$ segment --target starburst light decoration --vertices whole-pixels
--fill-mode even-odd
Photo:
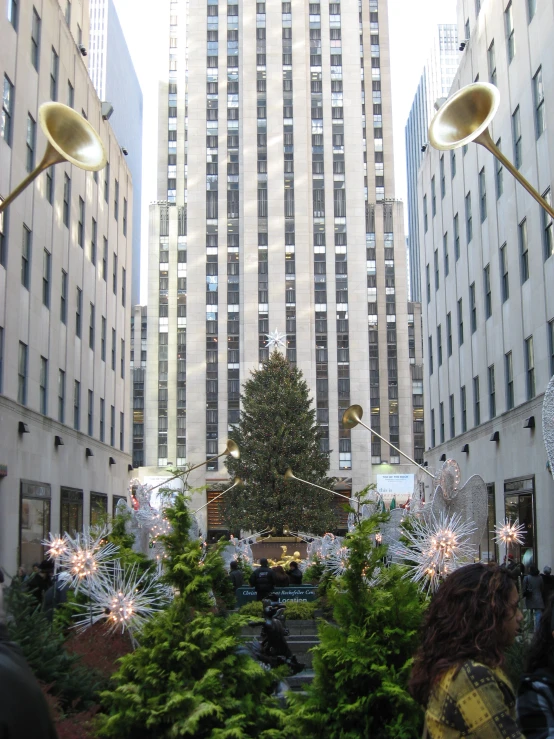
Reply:
[[[47,539],[44,539],[41,543],[46,549],[46,555],[48,559],[53,560],[57,563],[67,549],[67,544],[66,535],[61,536],[58,534],[53,534],[50,532]]]
[[[155,577],[148,573],[141,574],[137,564],[127,569],[122,567],[120,560],[116,560],[111,571],[104,570],[92,583],[90,595],[92,605],[83,605],[83,612],[77,616],[77,626],[83,629],[99,621],[106,619],[109,631],[129,631],[131,634],[141,628],[147,619],[164,608],[170,598],[169,591]]]
[[[350,551],[349,551],[348,547],[340,545],[329,551],[326,556],[324,562],[325,567],[335,576],[341,576],[347,570]]]
[[[408,575],[412,581],[420,583],[421,590],[427,588],[434,593],[440,583],[449,573],[473,560],[477,551],[471,540],[476,528],[472,522],[464,521],[460,514],[441,514],[438,518],[433,515],[410,517],[410,527],[403,527],[402,538],[391,545],[390,552],[394,560],[408,565]]]
[[[272,332],[264,335],[267,337],[266,348],[275,349],[281,346],[284,347],[286,346],[286,334],[280,333],[277,328]]]
[[[511,546],[518,544],[519,545],[523,544],[526,531],[524,524],[519,524],[519,520],[517,519],[512,523],[511,519],[506,518],[504,523],[497,523],[494,528],[495,538],[494,536],[494,541],[503,544],[508,551]]]
[[[105,538],[109,532],[108,526],[98,531],[93,531],[88,527],[81,533],[77,533],[73,536],[65,533],[67,547],[60,556],[60,563],[63,569],[62,576],[68,583],[70,587],[77,592],[83,583],[87,584],[90,589],[95,579],[99,577],[112,563],[115,554],[119,551],[119,547],[111,543],[106,543]]]

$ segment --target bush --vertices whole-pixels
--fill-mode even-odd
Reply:
[[[325,571],[325,567],[322,560],[318,558],[310,562],[310,563],[305,569],[303,573],[303,583],[319,583]]]
[[[263,614],[263,605],[261,601],[254,601],[246,604],[240,607],[238,612],[242,616],[248,616],[254,618],[262,618]]]
[[[320,607],[317,601],[311,602],[306,602],[286,601],[285,616],[287,620],[309,620],[314,618],[315,611]],[[263,614],[262,601],[255,601],[243,605],[239,610],[240,616],[248,616],[252,618],[262,618]]]

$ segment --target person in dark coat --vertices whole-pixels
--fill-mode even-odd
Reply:
[[[528,652],[524,674],[520,683],[517,700],[517,710],[518,722],[526,739],[545,739],[554,736],[554,621],[553,604],[551,600],[543,614]]]
[[[241,569],[240,569],[236,560],[230,561],[230,572],[229,577],[233,585],[234,592],[236,593],[237,589],[243,585],[243,573]]]
[[[534,631],[538,626],[544,606],[543,593],[543,582],[540,576],[538,568],[533,565],[530,568],[530,573],[524,576],[522,586],[526,609],[530,612],[533,619]]]
[[[250,585],[256,589],[257,601],[261,601],[269,595],[273,590],[275,586],[275,581],[274,574],[268,566],[268,560],[265,558],[260,558],[260,566],[253,571],[250,580]]]
[[[299,567],[297,562],[293,560],[289,565],[289,577],[291,585],[298,586],[302,584],[302,576],[303,578],[302,572]]]
[[[6,739],[57,739],[57,733],[50,715],[47,702],[37,681],[17,645],[10,641],[5,626],[0,623],[0,737]]]
[[[276,587],[285,587],[289,585],[289,577],[281,565],[278,565],[272,568],[271,568],[273,573]]]
[[[35,573],[25,584],[25,588],[29,594],[33,595],[37,600],[39,604],[42,604],[44,593],[52,586],[52,576],[54,567],[52,562],[45,560],[40,564],[38,573]]]
[[[554,577],[551,573],[552,571],[550,566],[545,566],[541,574],[541,578],[543,582],[543,598],[546,605],[551,598],[554,593]]]

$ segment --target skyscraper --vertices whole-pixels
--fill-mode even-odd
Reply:
[[[413,455],[412,386],[408,348],[408,303],[402,206],[394,196],[387,0],[265,4],[219,3],[215,0],[173,0],[168,7],[168,81],[161,84],[158,153],[158,202],[150,206],[148,337],[144,422],[145,466],[196,464],[224,450],[230,424],[238,422],[241,385],[269,354],[268,333],[273,334],[278,348],[301,369],[313,393],[324,449],[331,450],[331,474],[356,492],[374,479],[374,472],[407,471],[398,455],[360,427],[351,432],[342,429],[341,414],[352,403],[360,404],[373,428]],[[191,474],[192,484],[207,484],[208,492],[225,479],[226,469],[217,460]]]
[[[408,220],[409,229],[408,246],[410,265],[410,287],[412,300],[421,302],[419,226],[417,195],[417,177],[419,168],[427,142],[427,129],[435,111],[434,104],[437,99],[448,96],[458,65],[459,56],[457,28],[455,24],[437,24],[430,56],[425,66],[414,98],[405,130],[407,173]]]
[[[113,0],[89,0],[90,26],[90,47],[88,51],[89,73],[101,101],[111,104],[113,111],[109,113],[110,124],[126,157],[126,162],[132,175],[134,196],[132,217],[133,229],[133,263],[131,279],[131,304],[139,304],[140,290],[141,235],[142,150],[143,96]]]

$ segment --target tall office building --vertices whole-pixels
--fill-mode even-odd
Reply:
[[[418,180],[425,362],[426,459],[436,467],[442,454],[459,461],[463,482],[473,474],[481,474],[489,489],[489,532],[497,521],[519,518],[527,530],[524,547],[516,547],[516,556],[527,552],[541,567],[553,561],[554,482],[546,464],[541,421],[544,391],[554,371],[554,242],[551,219],[491,154],[475,143],[448,153],[428,149],[423,159]],[[477,79],[497,85],[502,102],[490,126],[492,139],[528,180],[550,202],[554,171],[554,112],[548,92],[552,90],[554,12],[551,4],[517,1],[483,3],[481,8],[471,0],[458,3],[458,26],[469,40],[453,85],[454,90]],[[489,534],[482,543],[482,556],[501,557]]]
[[[140,301],[141,221],[143,95],[116,11],[113,0],[89,0],[90,26],[90,46],[88,50],[89,73],[100,100],[106,103],[105,114],[109,114],[110,124],[126,157],[126,163],[131,173],[133,182],[134,202],[132,215],[133,231],[133,253],[131,283],[131,303],[136,306]]]
[[[101,136],[110,164],[99,173],[86,172],[68,163],[60,163],[44,172],[0,216],[0,562],[10,575],[21,562],[29,567],[44,556],[41,542],[50,531],[76,531],[113,510],[118,499],[126,495],[130,460],[128,434],[130,420],[128,355],[130,340],[130,294],[132,185],[124,156],[109,124],[102,120],[101,107],[77,44],[88,44],[88,3],[44,1],[40,4],[9,2],[0,15],[0,79],[3,86],[3,105],[0,115],[0,198],[5,198],[42,157],[47,144],[36,114],[39,104],[53,100],[66,103],[88,119]]]
[[[422,74],[412,105],[405,130],[407,173],[408,221],[409,230],[408,247],[410,266],[410,294],[413,301],[421,302],[419,220],[418,216],[417,185],[418,172],[428,140],[427,130],[435,111],[434,104],[437,99],[448,96],[457,69],[460,56],[456,24],[439,24],[436,28],[430,55]]]
[[[361,427],[348,432],[341,427],[342,411],[352,403],[360,404],[373,428],[411,455],[413,451],[412,381],[408,345],[408,300],[402,205],[394,196],[387,0],[348,0],[295,5],[291,2],[250,4],[210,0],[173,1],[168,5],[168,79],[160,87],[158,202],[151,205],[148,277],[148,349],[144,418],[144,464],[151,468],[198,463],[224,450],[230,424],[238,422],[241,386],[268,356],[267,333],[276,332],[284,339],[281,350],[303,373],[313,393],[324,449],[331,450],[330,471],[346,489],[361,490],[379,472],[407,472],[400,457]],[[226,468],[217,460],[191,474],[191,484],[207,484],[208,495],[225,481]],[[217,526],[214,516],[206,527]]]

